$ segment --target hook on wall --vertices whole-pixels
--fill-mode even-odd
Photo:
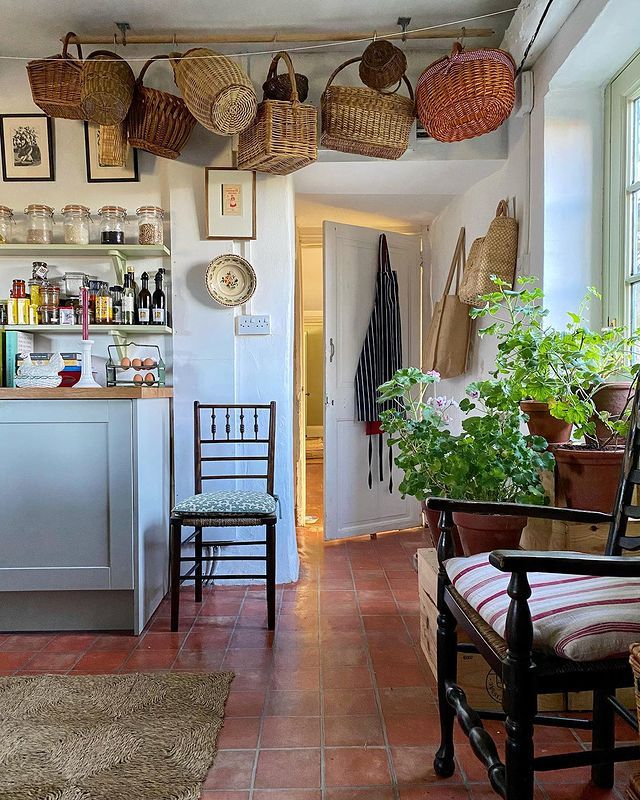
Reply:
[[[400,26],[402,30],[402,35],[401,39],[404,44],[407,39],[406,33],[409,25],[411,21],[411,17],[398,17],[396,24]]]
[[[131,26],[128,22],[124,21],[125,22],[115,22],[116,27],[120,30],[121,35],[122,39],[122,45],[126,48],[127,42],[127,31],[131,30]]]

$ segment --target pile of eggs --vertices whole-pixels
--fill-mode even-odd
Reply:
[[[144,384],[152,385],[155,381],[155,375],[151,372],[147,372],[144,376],[138,373],[140,370],[151,370],[157,367],[157,362],[150,358],[141,359],[136,357],[132,359],[125,357],[120,360],[120,366],[123,370],[127,370],[131,368],[138,371],[133,377],[133,384]]]

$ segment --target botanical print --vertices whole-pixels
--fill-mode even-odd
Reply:
[[[54,181],[53,148],[52,134],[53,128],[53,121],[44,114],[7,114],[0,117],[2,167],[4,181]]]
[[[30,125],[19,126],[14,132],[12,137],[13,159],[13,163],[15,167],[28,167],[39,166],[42,161],[42,157],[38,139],[38,134],[35,128]]]

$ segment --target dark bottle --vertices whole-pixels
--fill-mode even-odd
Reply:
[[[112,320],[114,324],[123,324],[122,307],[122,300],[123,290],[122,286],[116,285],[110,288],[110,292],[112,299]]]
[[[152,303],[152,323],[158,325],[167,325],[166,303],[166,299],[163,287],[163,281],[164,269],[160,267],[155,276],[155,280],[156,288],[153,294]]]
[[[137,312],[138,320],[138,324],[146,325],[151,323],[151,318],[152,298],[148,288],[149,276],[147,272],[143,272],[141,276],[142,287],[138,295]]]
[[[122,323],[126,325],[131,325],[135,324],[135,293],[133,287],[132,273],[128,272],[125,275],[124,288],[122,298]]]

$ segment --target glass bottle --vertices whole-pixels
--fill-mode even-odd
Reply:
[[[137,314],[138,324],[147,325],[151,323],[151,313],[152,301],[151,294],[148,289],[149,277],[148,273],[144,271],[141,276],[142,287],[138,295]]]
[[[103,206],[98,211],[100,218],[101,244],[120,245],[125,244],[125,231],[126,209],[119,206]]]
[[[131,273],[127,271],[125,274],[125,279],[122,300],[122,324],[129,325],[135,324],[135,295]]]
[[[82,205],[70,204],[62,208],[64,235],[64,240],[66,244],[87,245],[90,240],[90,212],[88,208]]]
[[[28,220],[27,237],[27,243],[32,244],[50,244],[53,240],[53,209],[47,205],[37,204],[31,204],[24,210]]]
[[[123,323],[122,310],[122,304],[123,286],[115,285],[110,288],[110,292],[112,300],[112,323],[118,325]]]
[[[0,205],[0,244],[10,243],[12,239],[13,227],[14,222],[13,213],[13,209],[9,208],[10,207]]]
[[[163,287],[164,268],[160,268],[155,275],[155,283],[156,287],[152,299],[152,323],[158,325],[167,325],[166,308],[166,299]]]
[[[156,206],[143,206],[137,209],[138,222],[139,244],[146,245],[163,245],[163,224],[164,210]]]
[[[112,320],[112,299],[107,282],[100,282],[100,287],[95,300],[95,318],[96,324],[110,324]]]

